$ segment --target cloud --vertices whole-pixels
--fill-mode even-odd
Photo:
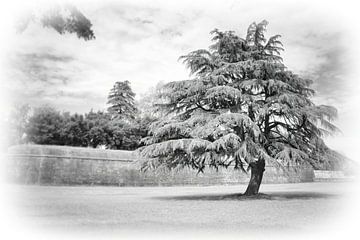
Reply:
[[[106,5],[100,6],[92,13],[94,21],[93,22],[95,31],[99,33],[98,36],[105,37],[109,40],[110,39],[116,39],[120,43],[138,41],[144,38],[148,37],[153,30],[153,21],[152,16],[158,10],[151,8],[142,8],[124,4],[120,2],[116,4],[114,3]]]
[[[25,54],[18,54],[26,60],[29,61],[44,61],[49,60],[47,61],[62,62],[69,62],[74,60],[75,59],[71,56],[60,56],[48,53],[29,53]]]
[[[161,29],[160,34],[164,36],[169,36],[171,38],[177,37],[181,37],[182,35],[183,34],[179,31],[171,28],[166,28],[162,30]]]
[[[41,81],[46,83],[50,85],[55,85],[61,83],[66,84],[70,78],[66,74],[66,70],[64,64],[70,63],[75,59],[71,56],[68,56],[46,53],[39,53],[14,53],[10,58],[9,67],[15,71],[18,72],[17,76],[18,76],[17,80],[24,82],[32,82]]]
[[[142,4],[129,1],[84,4],[79,7],[92,22],[96,36],[96,40],[84,42],[71,35],[59,35],[54,31],[37,26],[30,26],[21,36],[17,36],[14,46],[17,51],[13,62],[11,79],[20,79],[25,82],[27,91],[33,93],[40,90],[56,95],[57,104],[61,104],[64,99],[74,98],[74,105],[68,105],[70,110],[83,108],[85,112],[93,103],[95,108],[105,105],[94,101],[79,102],[77,96],[95,95],[102,95],[104,100],[115,81],[129,80],[138,96],[160,81],[168,82],[188,78],[188,72],[182,64],[177,61],[179,56],[200,48],[206,48],[211,44],[209,32],[215,28],[223,30],[234,30],[243,37],[248,25],[253,21],[269,20],[269,35],[280,33],[284,35],[283,39],[286,50],[284,54],[285,63],[295,72],[307,75],[314,79],[319,95],[336,97],[343,93],[340,87],[345,69],[341,68],[342,48],[336,35],[339,31],[332,23],[316,18],[316,14],[309,12],[309,8],[290,4],[283,4],[280,8],[271,4],[265,4],[259,11],[255,3],[227,1],[210,3],[206,5],[202,3],[164,3]],[[13,89],[21,85],[12,83]],[[288,17],[286,23],[283,20],[284,16]],[[56,87],[56,91],[48,90]],[[48,101],[51,96],[45,96]],[[64,93],[59,95],[59,90]],[[310,23],[316,22],[316,26]]]
[[[348,33],[339,20],[335,22],[331,11],[324,13],[321,9],[317,9],[315,5],[311,10],[303,6],[298,8],[297,12],[289,11],[286,24],[280,22],[281,18],[271,18],[269,29],[275,29],[275,33],[280,33],[284,44],[285,52],[282,54],[286,65],[289,69],[302,76],[312,79],[315,83],[311,86],[317,91],[316,99],[320,103],[325,103],[327,104],[342,101],[348,90],[349,84],[349,79],[348,74],[351,70],[349,67],[350,63],[349,44],[348,40],[351,39]]]
[[[317,91],[318,96],[327,100],[325,101],[341,102],[349,89],[348,74],[350,71],[350,62],[349,53],[344,43],[344,33],[340,32],[314,33],[313,31],[309,31],[302,39],[291,43],[294,48],[298,48],[302,53],[305,64],[299,71],[300,74],[315,81],[312,87]]]

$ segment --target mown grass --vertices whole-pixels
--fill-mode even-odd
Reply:
[[[256,197],[244,197],[240,194],[245,190],[246,185],[195,187],[144,187],[140,188],[132,187],[87,187],[13,186],[12,195],[21,216],[29,220],[30,224],[40,231],[56,229],[65,232],[110,233],[126,231],[135,232],[149,231],[153,232],[174,231],[231,232],[248,231],[252,232],[275,231],[301,231],[311,229],[332,219],[343,206],[343,197],[349,183],[301,183],[297,184],[268,184],[261,187],[262,194]]]

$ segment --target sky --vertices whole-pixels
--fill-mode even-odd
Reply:
[[[235,0],[209,1],[76,1],[75,5],[92,22],[96,40],[86,41],[70,34],[60,35],[52,29],[44,28],[39,24],[32,23],[21,33],[16,32],[13,24],[7,24],[6,41],[1,44],[2,88],[1,98],[4,102],[1,112],[7,112],[12,105],[27,103],[34,107],[46,104],[52,105],[61,111],[85,113],[91,109],[98,110],[106,109],[107,94],[115,82],[129,80],[138,100],[159,82],[167,82],[192,78],[188,71],[178,58],[182,55],[194,50],[208,47],[211,43],[210,31],[216,28],[223,30],[232,30],[244,38],[249,24],[267,19],[268,23],[267,37],[280,33],[285,50],[282,55],[285,65],[291,70],[314,81],[313,88],[318,92],[313,101],[319,104],[329,104],[338,108],[339,118],[336,123],[342,131],[337,137],[325,139],[330,146],[355,160],[360,153],[358,149],[360,130],[356,123],[360,120],[357,110],[360,98],[356,94],[360,88],[358,83],[356,66],[358,49],[356,45],[358,37],[353,28],[357,18],[351,1],[307,1],[239,1]],[[14,22],[29,10],[39,13],[50,5],[39,1],[13,6],[7,13]]]

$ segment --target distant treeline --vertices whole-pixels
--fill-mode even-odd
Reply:
[[[139,116],[130,121],[126,119],[118,118],[107,112],[97,111],[98,112],[91,111],[87,113],[83,114],[64,112],[62,113],[51,107],[47,106],[36,108],[33,109],[31,114],[20,123],[21,118],[17,118],[18,124],[17,128],[12,128],[12,139],[14,143],[29,143],[53,145],[60,145],[90,147],[96,148],[101,146],[111,149],[133,150],[141,146],[141,139],[147,135],[148,126],[154,120],[147,116],[143,117]]]
[[[153,114],[151,103],[155,97],[153,93],[147,95],[140,102],[135,103],[134,98],[135,94],[132,92],[129,81],[115,83],[108,96],[108,102],[109,108],[105,111],[93,111],[83,114],[65,112],[61,112],[50,106],[43,106],[36,108],[32,108],[26,104],[14,107],[9,118],[6,125],[8,134],[7,145],[11,145],[31,143],[35,144],[58,145],[89,147],[97,148],[102,147],[110,149],[133,150],[141,146],[141,139],[147,136],[149,127],[152,122],[158,119],[159,115]]]

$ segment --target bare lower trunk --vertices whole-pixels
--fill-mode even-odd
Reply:
[[[263,173],[265,170],[265,162],[263,159],[259,159],[258,161],[250,163],[249,165],[251,170],[251,175],[249,183],[244,195],[249,196],[258,194],[261,182],[262,182],[263,174]]]

